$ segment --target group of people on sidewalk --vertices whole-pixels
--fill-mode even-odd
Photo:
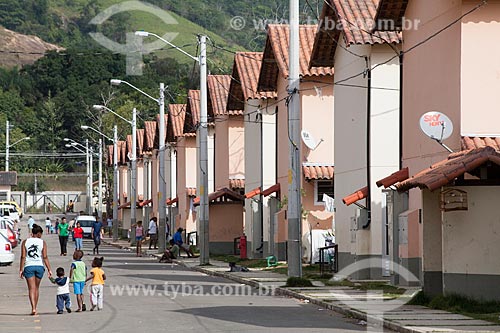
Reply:
[[[79,222],[75,222],[75,220],[71,220],[68,224],[66,217],[62,217],[61,222],[58,226],[58,230],[60,247],[60,256],[67,256],[67,245],[70,232],[75,243],[75,250],[81,250],[83,245],[83,238],[84,232]],[[102,222],[97,220],[92,224],[91,236],[94,242],[93,254],[99,254],[99,248],[103,234],[103,229]]]
[[[26,279],[32,311],[31,314],[36,316],[39,297],[39,288],[46,268],[51,282],[57,286],[56,305],[58,314],[62,314],[64,309],[69,313],[71,312],[71,302],[69,294],[69,285],[73,283],[73,289],[76,296],[78,307],[75,312],[86,311],[85,307],[83,293],[86,282],[91,281],[90,293],[91,311],[95,309],[101,310],[103,307],[103,287],[106,276],[102,269],[103,257],[95,257],[92,262],[92,268],[90,272],[90,277],[87,277],[87,269],[85,264],[82,260],[84,252],[80,249],[76,249],[73,254],[73,261],[70,268],[69,277],[66,276],[64,268],[59,266],[56,270],[56,277],[54,277],[52,271],[49,259],[47,253],[47,244],[42,238],[43,228],[36,224],[31,224],[31,236],[23,241],[21,247],[20,271],[19,274],[20,278]],[[58,230],[68,232],[68,226],[64,226]],[[67,225],[65,217],[61,224]]]

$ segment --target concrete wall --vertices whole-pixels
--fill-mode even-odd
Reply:
[[[243,234],[243,205],[238,203],[230,204],[224,204],[214,203],[210,205],[210,223],[209,227],[210,249],[210,254],[234,254],[233,250],[234,238],[239,237]]]
[[[215,150],[215,189],[226,187],[228,187],[229,163],[229,154],[228,147],[230,143],[229,140],[229,116],[218,116],[215,123],[215,136],[214,140]]]
[[[228,137],[229,141],[227,142],[228,148],[229,166],[228,171],[229,179],[245,179],[245,165],[244,161],[245,155],[245,144],[244,127],[243,116],[229,116],[228,133]]]
[[[196,141],[196,137],[183,137],[178,139],[176,148],[177,154],[176,160],[177,162],[177,185],[178,207],[178,214],[176,217],[176,227],[183,227],[188,233],[196,230],[196,214],[191,209],[190,201],[194,199],[187,196],[186,187],[198,187],[196,182],[198,165],[196,157],[197,156]]]

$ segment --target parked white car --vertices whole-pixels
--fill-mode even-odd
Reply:
[[[12,246],[8,239],[2,234],[0,234],[0,266],[6,266],[10,265],[14,262],[15,258],[15,256],[13,252],[12,251]]]
[[[10,243],[13,249],[17,246],[20,241],[17,232],[15,232],[13,227],[11,227],[10,221],[3,219],[5,220],[0,220],[0,234],[7,238],[7,239]]]
[[[10,217],[15,220],[15,221],[20,222],[20,217],[18,212],[15,206],[11,204],[0,204],[0,216],[6,216]]]

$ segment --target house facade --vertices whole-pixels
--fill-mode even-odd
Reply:
[[[317,25],[301,25],[299,29],[300,43],[300,67],[301,82],[300,89],[301,129],[310,137],[314,137],[317,141],[315,147],[308,148],[303,142],[299,143],[301,147],[301,158],[303,171],[310,175],[316,175],[311,178],[301,174],[302,202],[302,251],[304,259],[311,260],[312,247],[311,237],[315,229],[325,233],[334,228],[333,217],[333,212],[325,213],[325,206],[321,200],[324,193],[333,198],[333,167],[334,161],[333,138],[333,67],[308,68],[311,56]],[[287,105],[289,30],[288,25],[269,25],[257,90],[261,92],[275,92],[277,100],[274,104],[276,115],[276,185],[273,192],[280,193],[277,197],[280,201],[273,225],[276,245],[275,251],[280,259],[286,258],[286,243],[288,239],[288,229],[286,215],[286,204],[288,192],[289,156],[288,118]],[[316,169],[324,170],[319,178]]]
[[[399,90],[400,84],[399,45],[401,41],[401,34],[394,31],[389,31],[370,33],[370,27],[376,15],[378,0],[360,0],[352,2],[330,0],[323,8],[321,19],[324,24],[319,28],[311,61],[311,66],[334,66],[335,70],[335,175],[335,195],[336,239],[339,246],[339,268],[342,269],[360,260],[371,258],[385,259],[386,263],[368,270],[359,271],[355,278],[362,279],[372,278],[376,279],[392,274],[384,267],[390,267],[390,263],[399,259],[394,252],[394,232],[388,222],[386,194],[376,185],[377,181],[400,169],[400,123]],[[332,31],[331,26],[339,27]]]

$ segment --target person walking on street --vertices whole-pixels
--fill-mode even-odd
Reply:
[[[87,281],[92,280],[90,289],[91,293],[90,292],[91,307],[90,311],[94,311],[97,305],[97,310],[103,310],[103,292],[104,282],[106,279],[106,275],[102,269],[102,265],[104,258],[102,257],[94,257],[92,264],[92,268],[90,272],[90,277],[85,280]]]
[[[75,250],[80,250],[82,249],[83,241],[83,230],[80,225],[80,222],[78,222],[77,221],[76,226],[73,230],[74,239],[75,241]]]
[[[153,217],[150,221],[148,229],[148,233],[150,238],[149,249],[152,249],[153,244],[154,245],[154,249],[157,249],[157,239],[158,241],[157,234],[157,218],[155,217]]]
[[[69,234],[69,225],[67,222],[66,217],[61,217],[61,222],[58,227],[59,235],[60,251],[60,255],[62,256],[66,256],[67,252],[67,245]]]
[[[37,315],[37,306],[39,298],[39,287],[45,271],[44,264],[48,271],[48,277],[52,279],[52,273],[47,253],[47,245],[45,241],[41,239],[43,231],[43,228],[34,223],[32,230],[32,237],[27,239],[22,242],[21,250],[20,269],[20,278],[25,278],[27,283],[29,294],[30,303],[32,308],[31,315]]]
[[[51,233],[50,232],[50,228],[52,224],[51,225],[51,221],[49,217],[47,217],[45,221],[45,223],[47,234]]]
[[[28,234],[31,234],[33,226],[35,222],[34,218],[31,216],[29,216],[28,222],[28,226],[29,230]]]
[[[56,300],[57,314],[63,314],[63,309],[66,308],[67,312],[71,314],[71,302],[69,292],[69,278],[65,276],[64,268],[58,267],[56,271],[57,278],[50,278],[50,280],[53,284],[57,285],[57,293]]]
[[[85,282],[87,277],[87,269],[85,263],[82,261],[83,253],[81,250],[75,250],[73,257],[73,261],[71,265],[70,274],[70,280],[73,284],[74,293],[76,296],[78,308],[75,312],[85,311],[83,292],[85,286]]]
[[[94,241],[93,255],[94,254],[99,254],[99,247],[101,242],[101,238],[103,234],[103,226],[101,221],[99,220],[95,220],[97,221],[94,221],[92,226],[91,235]]]
[[[55,231],[57,235],[58,233],[58,227],[60,223],[59,218],[56,218],[55,227]]]

